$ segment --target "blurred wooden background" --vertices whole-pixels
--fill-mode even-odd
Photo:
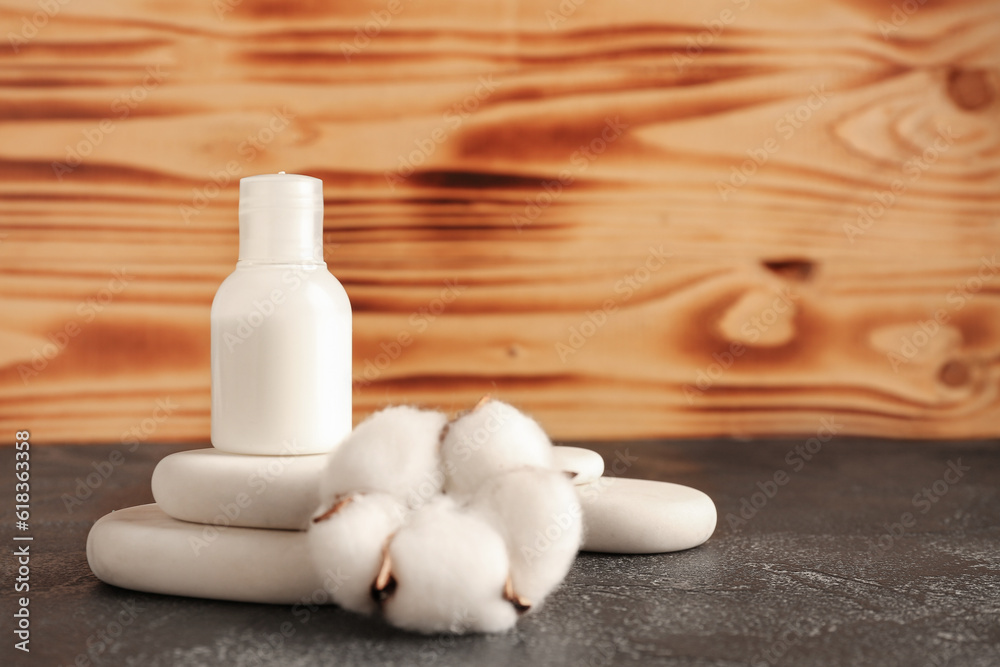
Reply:
[[[814,434],[826,418],[838,433],[965,438],[1000,434],[1000,2],[723,0],[677,3],[605,0],[280,2],[253,0],[98,2],[0,2],[0,434],[30,427],[36,441],[151,441],[209,437],[209,309],[213,293],[237,260],[237,178],[277,170],[309,174],[325,180],[327,261],[349,292],[355,311],[355,418],[389,402],[416,401],[458,410],[488,391],[528,408],[557,438]]]

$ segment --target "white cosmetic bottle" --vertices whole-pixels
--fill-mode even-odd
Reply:
[[[239,229],[239,258],[234,272],[219,287],[211,308],[211,366],[212,372],[211,441],[216,448],[234,453],[263,455],[312,454],[332,451],[352,429],[352,314],[348,296],[323,259],[322,231],[323,209],[322,181],[312,177],[282,173],[247,177],[240,180]]]

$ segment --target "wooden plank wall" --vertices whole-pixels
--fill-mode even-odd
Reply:
[[[206,440],[209,427],[209,307],[215,290],[237,259],[237,177],[281,170],[315,175],[325,180],[327,260],[350,294],[355,310],[356,418],[389,402],[416,401],[457,410],[489,391],[527,407],[558,438],[604,438],[815,433],[826,418],[840,434],[963,438],[1000,435],[1000,2],[717,0],[702,2],[587,0],[383,0],[283,3],[266,0],[93,1],[0,2],[0,435],[29,426],[38,442]]]

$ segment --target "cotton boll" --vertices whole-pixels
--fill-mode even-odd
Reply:
[[[402,524],[406,513],[405,507],[394,497],[383,493],[350,494],[335,502],[332,509],[328,504],[319,508],[308,531],[308,543],[313,567],[322,579],[334,602],[351,611],[368,614],[376,611],[377,605],[371,597],[371,585],[381,564],[383,549],[390,537]]]
[[[459,497],[470,497],[488,478],[499,473],[525,466],[552,468],[552,444],[545,432],[535,421],[512,406],[497,400],[486,400],[471,411],[450,424],[442,440],[441,457],[446,474],[445,491]]]
[[[537,468],[523,468],[493,477],[481,487],[472,500],[470,509],[480,513],[504,536],[510,560],[510,573],[513,590],[537,609],[544,598],[564,580],[582,543],[582,513],[573,483],[561,472]]]
[[[424,633],[501,632],[515,625],[518,614],[513,604],[503,597],[508,573],[508,560],[506,547],[501,536],[484,520],[457,507],[453,501],[443,497],[410,514],[410,520],[392,538],[387,551],[389,576],[381,580],[382,610],[386,619],[397,627]]]
[[[407,406],[397,406],[384,409],[372,415],[356,427],[351,434],[330,456],[320,483],[320,498],[326,503],[341,495],[356,491],[389,493],[403,500],[411,507],[417,507],[440,492],[444,481],[444,475],[440,467],[440,434],[448,419],[444,413]]]

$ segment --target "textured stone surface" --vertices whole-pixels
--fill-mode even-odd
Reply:
[[[32,454],[31,657],[15,662],[9,641],[0,645],[0,664],[70,665],[81,655],[96,665],[388,665],[691,665],[723,667],[738,665],[1000,665],[1000,442],[944,443],[835,439],[807,459],[794,451],[804,440],[769,442],[629,442],[594,446],[608,461],[608,473],[677,482],[705,490],[717,503],[720,524],[711,540],[696,550],[649,556],[581,554],[565,581],[537,615],[524,619],[512,633],[494,637],[430,638],[410,635],[332,607],[254,605],[137,593],[100,583],[89,570],[84,551],[87,533],[95,520],[114,509],[151,502],[150,475],[157,460],[181,447],[143,445],[134,453],[125,446],[36,447]],[[125,460],[79,504],[62,499],[116,449]],[[740,506],[780,471],[789,477],[746,523],[726,519],[739,516]],[[969,468],[955,484],[935,483],[944,478],[950,460]],[[912,525],[890,540],[885,533],[907,513],[914,515]],[[0,536],[9,545],[13,530],[10,505],[6,506]],[[3,614],[14,613],[14,593],[8,585],[0,598]],[[14,564],[9,554],[1,560],[5,582],[14,580]],[[3,470],[13,470],[13,448],[0,449]],[[13,475],[0,480],[0,493],[12,498]],[[917,497],[926,488],[938,501]]]

